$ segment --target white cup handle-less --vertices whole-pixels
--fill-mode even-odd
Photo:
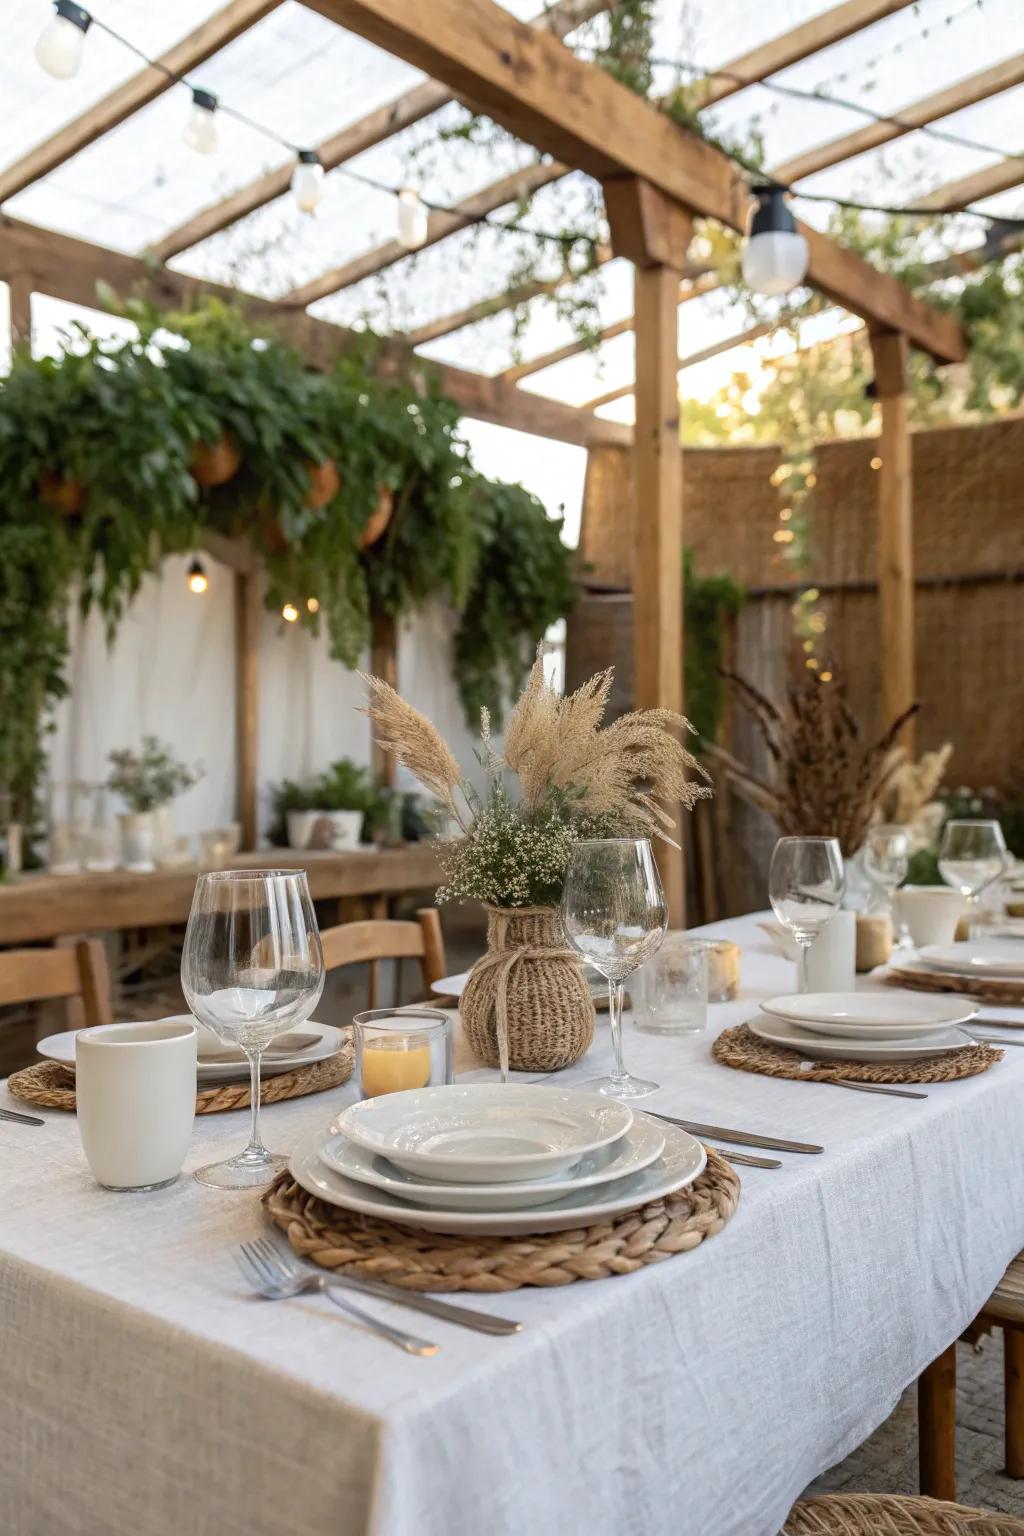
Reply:
[[[197,1069],[197,1032],[192,1023],[168,1020],[98,1026],[79,1031],[76,1037],[76,1094],[79,1131],[89,1166],[100,1185],[113,1190],[147,1190],[171,1183],[178,1176],[188,1148],[194,1122]]]

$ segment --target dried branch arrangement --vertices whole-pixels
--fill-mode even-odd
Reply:
[[[900,764],[886,789],[881,806],[882,817],[885,821],[906,825],[914,824],[926,807],[934,802],[941,786],[953,751],[952,743],[946,743],[936,751],[925,752],[917,761],[906,761]]]
[[[435,726],[378,677],[364,676],[371,694],[366,712],[375,724],[380,745],[393,753],[440,802],[463,834],[440,845],[448,882],[438,894],[441,900],[477,899],[499,906],[548,905],[558,900],[572,844],[581,838],[626,836],[670,838],[677,806],[688,809],[712,793],[705,768],[684,748],[681,737],[694,729],[684,717],[667,710],[637,710],[603,725],[613,674],[609,668],[564,698],[547,684],[539,657],[508,721],[503,752],[494,749],[487,710],[481,711],[481,762],[489,776],[487,796],[478,796]]]
[[[740,794],[772,815],[782,835],[833,836],[839,840],[844,855],[851,856],[860,848],[876,811],[905,758],[905,750],[895,743],[901,729],[920,707],[915,703],[894,720],[875,741],[865,743],[860,725],[848,705],[841,687],[810,674],[788,688],[785,706],[780,708],[740,675],[725,673],[737,697],[754,718],[767,749],[772,776],[766,783],[721,748],[712,749],[710,756],[727,769]]]

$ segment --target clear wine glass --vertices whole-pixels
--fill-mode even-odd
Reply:
[[[256,1188],[268,1184],[285,1164],[285,1156],[267,1151],[260,1137],[260,1065],[262,1053],[274,1037],[308,1020],[325,985],[323,958],[316,919],[304,871],[264,871],[234,870],[201,874],[197,880],[183,948],[181,976],[185,997],[194,1016],[227,1044],[240,1046],[248,1060],[251,1074],[251,1128],[248,1146],[235,1157],[197,1169],[196,1180],[220,1188]]]
[[[658,1083],[633,1077],[624,1068],[622,1049],[623,982],[658,951],[667,929],[667,905],[649,839],[582,840],[573,847],[565,880],[561,905],[562,924],[569,942],[608,982],[611,1032],[615,1062],[612,1074],[583,1083],[581,1088],[624,1100],[643,1097],[658,1090]]]
[[[910,850],[910,839],[908,829],[903,825],[882,823],[870,827],[864,842],[863,857],[865,871],[873,881],[883,889],[888,913],[892,915],[895,892],[906,878],[909,866]]]
[[[940,844],[938,866],[943,880],[967,899],[969,912],[977,910],[979,894],[984,888],[1004,874],[1008,866],[1008,853],[1001,825],[997,820],[954,819],[946,821]]]
[[[777,842],[772,855],[769,874],[769,890],[771,905],[776,917],[792,934],[799,947],[799,991],[807,992],[807,952],[811,944],[839,909],[845,885],[845,874],[842,856],[837,839],[824,837],[783,837]]]

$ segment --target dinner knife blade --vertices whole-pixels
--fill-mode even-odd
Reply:
[[[821,1154],[825,1149],[819,1145],[787,1140],[683,1119],[652,1110],[647,1112],[658,1118],[678,1126],[691,1134],[701,1137],[707,1136],[739,1145],[778,1151],[787,1151],[805,1154]]]

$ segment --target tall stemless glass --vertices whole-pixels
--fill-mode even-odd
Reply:
[[[667,928],[667,905],[649,839],[611,839],[579,842],[573,847],[564,885],[561,909],[563,928],[572,946],[608,981],[611,1031],[615,1064],[611,1075],[584,1082],[581,1088],[628,1101],[657,1091],[658,1083],[630,1076],[623,1063],[621,1032],[624,980],[659,950]]]
[[[807,949],[839,909],[845,885],[845,873],[841,851],[837,839],[822,837],[782,837],[777,843],[772,855],[769,874],[769,893],[772,908],[778,920],[791,932],[800,949],[799,991],[807,992]]]
[[[221,1188],[255,1188],[267,1185],[286,1162],[286,1156],[267,1151],[260,1137],[260,1060],[272,1038],[308,1020],[324,988],[324,966],[319,934],[305,872],[232,870],[202,874],[197,880],[183,950],[181,974],[183,990],[192,1014],[226,1043],[242,1048],[251,1068],[251,1138],[243,1151],[226,1161],[201,1167],[195,1174],[198,1181]]]

